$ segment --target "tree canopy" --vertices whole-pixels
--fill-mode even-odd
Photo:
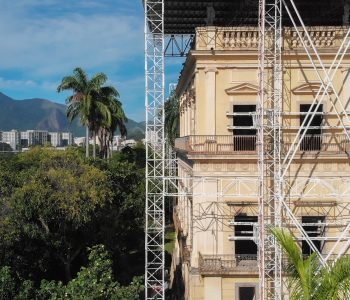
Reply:
[[[42,148],[34,148],[27,152],[0,159],[0,284],[6,285],[2,292],[0,299],[63,299],[58,296],[55,298],[39,297],[38,291],[55,289],[54,295],[63,291],[72,293],[71,299],[80,299],[75,292],[82,283],[97,272],[91,274],[95,262],[105,256],[111,276],[110,282],[102,283],[117,295],[125,288],[125,294],[129,291],[136,296],[141,290],[140,279],[133,280],[134,276],[143,275],[144,259],[144,162],[144,148],[131,149],[129,153],[118,153],[109,160],[88,160],[77,150],[58,151]],[[105,297],[92,299],[125,299],[124,298]],[[87,290],[91,283],[85,282]],[[16,296],[7,297],[11,293]]]

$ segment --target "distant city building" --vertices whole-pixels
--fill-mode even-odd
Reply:
[[[74,144],[78,146],[82,146],[86,144],[85,143],[86,138],[84,137],[75,137],[74,140]]]
[[[48,140],[48,131],[36,130],[28,130],[24,132],[19,133],[21,134],[21,146],[23,147],[27,146],[27,147],[31,146],[40,145],[44,146],[43,145],[47,144]]]
[[[1,142],[9,144],[13,151],[15,151],[19,150],[20,140],[20,132],[16,130],[12,130],[10,131],[5,131],[1,132]]]
[[[44,146],[48,144],[56,148],[69,146],[73,144],[73,137],[72,133],[68,132],[50,132],[42,130],[29,130],[20,132],[16,130],[9,131],[0,131],[0,142],[6,143],[10,145],[13,151],[21,150],[29,148],[31,146]]]
[[[50,142],[51,146],[56,147],[61,147],[63,142],[62,139],[62,133],[60,132],[49,132],[48,135],[48,141]]]
[[[20,144],[21,148],[28,148],[29,146],[29,132],[21,132],[20,137]]]
[[[70,146],[73,144],[73,134],[70,132],[62,132],[62,145],[63,147]]]
[[[122,146],[127,147],[127,146],[129,147],[133,147],[138,143],[133,139],[128,139],[130,140],[126,140],[122,142]]]

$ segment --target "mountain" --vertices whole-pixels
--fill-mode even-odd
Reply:
[[[21,100],[15,100],[0,92],[0,130],[8,130],[15,129],[24,131],[25,130],[32,129],[54,131],[70,131],[76,136],[85,136],[85,129],[80,125],[78,120],[73,121],[71,125],[66,118],[66,105],[55,103],[48,100],[38,98]],[[130,119],[126,125],[128,133],[128,138],[142,139],[144,137],[145,129],[145,122],[137,122]]]

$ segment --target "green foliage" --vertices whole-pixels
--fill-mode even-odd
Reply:
[[[13,151],[13,150],[9,144],[2,142],[0,142],[0,152],[9,152]]]
[[[142,284],[142,277],[135,277],[131,283],[127,286],[121,286],[114,278],[112,267],[112,262],[108,253],[103,245],[98,245],[89,249],[89,262],[87,267],[82,267],[75,278],[65,285],[59,281],[54,281],[42,280],[39,288],[35,289],[32,281],[25,280],[21,282],[21,280],[13,275],[9,267],[0,268],[0,300],[6,300],[10,299],[19,300],[28,300],[32,299],[43,300],[59,300],[63,299],[70,300],[107,300],[111,299],[120,300],[133,300],[139,299],[140,295],[144,288]]]
[[[164,106],[165,116],[165,130],[167,137],[169,143],[173,146],[174,146],[175,140],[179,135],[180,127],[180,101],[174,90],[170,96],[168,100],[166,101]]]
[[[276,239],[283,249],[288,258],[289,264],[287,271],[289,275],[290,300],[334,300],[349,299],[350,295],[350,257],[344,257],[336,261],[331,267],[323,266],[320,263],[315,253],[311,254],[308,258],[304,259],[300,248],[289,231],[284,229],[275,228],[272,231]]]
[[[64,285],[60,282],[56,282],[43,280],[41,283],[40,289],[38,292],[38,299],[56,300],[60,299],[85,300],[104,300],[113,299],[117,300],[128,299],[128,300],[139,299],[139,296],[143,289],[140,278],[135,278],[129,286],[123,287],[116,281],[114,279],[112,268],[112,262],[108,254],[103,245],[97,245],[90,249],[89,259],[89,263],[87,267],[82,267],[75,278],[66,285]]]
[[[0,300],[6,300],[10,299],[19,300],[25,300],[34,299],[34,291],[33,282],[28,280],[21,280],[14,275],[10,267],[6,266],[0,268]]]
[[[104,299],[138,299],[141,278],[133,280],[134,275],[143,274],[144,260],[144,190],[145,186],[144,175],[144,148],[141,144],[126,153],[118,153],[109,160],[86,160],[78,149],[70,149],[64,152],[47,149],[34,148],[27,152],[6,158],[0,158],[0,263],[5,269],[1,270],[1,279],[6,287],[1,289],[5,299],[100,299],[87,297],[86,295],[98,295],[97,289],[101,288],[113,291],[113,295]],[[77,293],[83,287],[87,293],[80,297]],[[98,244],[104,244],[105,248],[93,246]],[[88,246],[92,249],[88,257],[87,250]],[[96,285],[92,286],[91,282],[96,279]],[[106,254],[107,250],[111,253],[111,258]],[[73,296],[66,298],[67,293]],[[112,279],[108,279],[108,273]]]
[[[165,252],[171,256],[173,252],[175,245],[176,238],[176,234],[175,230],[173,226],[167,226],[165,230],[165,243],[164,248],[165,246]]]
[[[11,271],[9,267],[2,267],[0,270],[0,299],[2,300],[13,299],[15,294],[16,288],[16,284],[12,276]]]
[[[97,168],[88,164],[73,150],[63,152],[36,148],[17,156],[15,165],[17,170],[14,182],[10,189],[3,186],[0,189],[4,191],[4,200],[3,204],[7,212],[1,228],[4,232],[4,242],[1,246],[5,248],[9,260],[22,266],[24,270],[30,271],[31,266],[46,272],[46,259],[53,260],[45,256],[49,252],[64,266],[60,268],[65,274],[65,279],[69,280],[71,276],[71,267],[73,262],[89,241],[89,231],[93,226],[97,210],[102,209],[111,199],[113,194],[106,174]],[[33,259],[37,251],[42,251],[43,255]],[[25,249],[19,248],[24,241],[29,246]]]

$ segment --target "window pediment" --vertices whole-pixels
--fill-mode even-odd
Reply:
[[[323,92],[323,88],[321,84],[319,83],[306,83],[297,87],[292,90],[293,94],[306,95],[313,95],[317,94],[320,89],[322,89],[321,92]],[[334,93],[333,92],[331,88],[328,88],[328,93],[330,94]]]
[[[258,94],[259,88],[259,87],[253,84],[247,83],[243,83],[227,89],[224,91],[229,95],[254,95]]]

